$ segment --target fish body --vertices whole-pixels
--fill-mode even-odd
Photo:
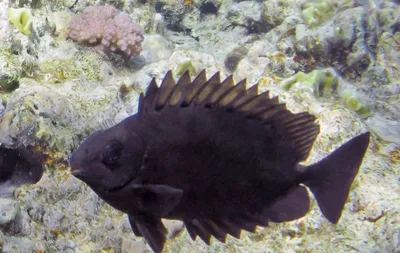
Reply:
[[[28,147],[21,146],[14,148],[6,147],[0,144],[0,195],[4,194],[8,190],[4,189],[6,185],[18,186],[22,184],[34,184],[38,182],[41,178],[43,174],[43,167],[41,158],[39,154],[32,151],[27,148]]]
[[[324,216],[333,223],[338,223],[352,182],[358,171],[369,142],[369,133],[361,134],[343,145],[323,160],[311,166],[303,166],[298,163],[306,159],[319,132],[319,127],[315,122],[315,117],[305,112],[296,114],[291,113],[276,97],[270,98],[268,92],[258,94],[257,84],[247,90],[245,79],[234,86],[232,75],[221,82],[218,73],[207,80],[203,70],[192,82],[187,71],[176,84],[169,71],[158,88],[154,78],[145,95],[141,95],[138,113],[127,118],[109,129],[97,131],[86,139],[70,157],[71,173],[87,184],[104,200],[112,206],[128,214],[131,227],[136,236],[143,236],[155,252],[162,252],[165,241],[166,229],[162,223],[161,218],[182,220],[193,240],[198,236],[209,245],[211,236],[225,243],[227,234],[239,238],[241,229],[254,232],[257,226],[267,226],[269,222],[281,222],[294,220],[304,216],[309,210],[310,199],[305,186],[309,187],[316,199]]]

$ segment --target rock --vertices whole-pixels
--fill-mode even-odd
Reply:
[[[1,2],[0,5],[0,49],[7,48],[9,48],[11,45],[11,34],[12,34],[10,29],[9,22],[7,16],[7,7],[5,2]]]
[[[165,38],[159,35],[145,35],[145,38],[142,44],[143,49],[139,56],[144,58],[144,62],[145,64],[149,64],[157,62],[161,60],[168,60],[172,53],[173,47],[172,43],[170,42]]]
[[[22,68],[22,64],[19,58],[14,56],[14,55],[6,50],[0,50],[0,88],[2,92],[11,92],[18,88],[20,84],[19,83],[20,78],[23,72]]]
[[[36,248],[34,242],[28,239],[19,237],[6,237],[3,243],[2,252],[5,253],[25,252],[35,252]]]
[[[165,220],[164,218],[163,223],[168,231],[168,238],[170,239],[175,237],[181,232],[184,230],[184,225],[182,221],[170,220]]]
[[[19,210],[19,208],[16,200],[8,198],[0,198],[0,225],[3,225],[8,223],[14,220]]]
[[[208,76],[215,72],[222,70],[216,62],[214,57],[209,54],[196,51],[184,50],[186,51],[175,51],[169,59],[167,69],[171,69],[176,77],[177,77],[184,73],[186,70],[190,70],[192,74],[197,75],[202,69],[206,69]]]
[[[385,141],[400,144],[400,125],[398,121],[387,119],[382,117],[382,116],[377,115],[369,118],[366,120],[366,124],[378,135],[378,137]]]
[[[286,18],[292,18],[295,16],[300,16],[300,5],[302,1],[297,1],[299,0],[289,2],[285,0],[271,0],[267,1],[263,1],[262,6],[262,16],[263,20],[269,24],[274,26],[274,27],[279,25],[283,23]]]

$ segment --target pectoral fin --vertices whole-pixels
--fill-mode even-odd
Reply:
[[[182,190],[164,185],[133,185],[133,192],[136,197],[137,204],[140,211],[146,213],[159,217],[165,217],[179,202],[182,196],[183,192]]]
[[[155,253],[160,253],[162,252],[168,231],[163,224],[160,218],[144,215],[139,215],[134,217],[129,215],[129,222],[133,231],[136,236],[143,236],[146,240],[149,245]]]

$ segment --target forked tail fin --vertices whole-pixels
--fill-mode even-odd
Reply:
[[[348,197],[351,185],[354,179],[357,174],[367,148],[369,144],[370,133],[366,132],[352,139],[341,146],[327,157],[315,164],[308,167],[304,176],[306,180],[302,183],[309,187],[316,199],[322,213],[329,221],[335,224],[337,223],[341,216],[342,210]]]

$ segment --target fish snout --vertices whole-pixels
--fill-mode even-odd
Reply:
[[[83,172],[79,169],[71,168],[71,174],[76,177],[76,178],[81,179],[84,177],[83,174]]]

